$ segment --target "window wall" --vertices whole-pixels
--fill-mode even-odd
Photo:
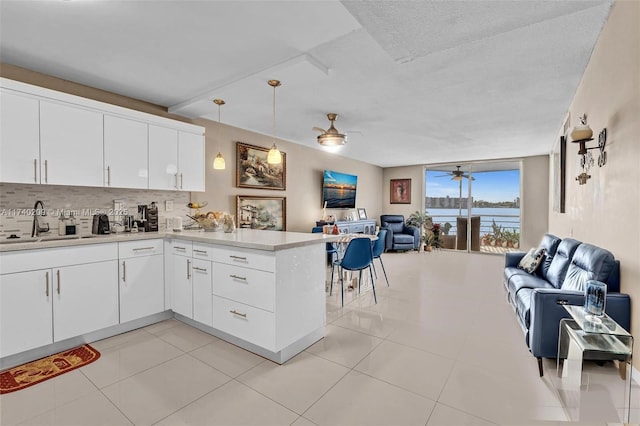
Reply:
[[[462,250],[491,253],[502,253],[520,248],[521,218],[520,200],[521,196],[521,161],[506,161],[478,162],[435,165],[425,167],[425,211],[431,218],[436,230],[437,238],[434,244],[442,249]]]

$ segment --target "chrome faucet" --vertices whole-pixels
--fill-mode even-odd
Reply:
[[[41,233],[49,232],[50,229],[48,223],[45,223],[41,226],[38,220],[38,216],[46,216],[46,212],[44,204],[41,200],[36,200],[33,210],[33,214],[32,237],[39,236],[40,232]]]

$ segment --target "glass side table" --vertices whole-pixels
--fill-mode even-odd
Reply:
[[[633,337],[612,319],[605,314],[594,321],[589,317],[585,317],[585,312],[583,306],[563,305],[572,318],[564,318],[560,320],[557,362],[558,390],[571,420],[580,420],[580,411],[593,410],[600,402],[604,403],[601,397],[589,400],[587,396],[590,388],[596,388],[593,384],[583,380],[583,359],[600,361],[611,360],[617,361],[620,375],[624,383],[624,398],[622,408],[622,420],[628,423],[630,414]]]

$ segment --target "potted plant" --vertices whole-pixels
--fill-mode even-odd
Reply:
[[[416,211],[409,216],[406,221],[406,225],[415,227],[420,230],[420,241],[426,243],[425,234],[425,225],[430,224],[431,220],[430,216],[425,212]]]

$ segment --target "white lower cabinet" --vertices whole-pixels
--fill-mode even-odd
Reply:
[[[4,272],[0,277],[0,357],[8,356],[118,324],[118,269],[116,244],[105,244],[104,247],[78,248],[68,248],[2,253],[0,269]]]
[[[215,328],[233,336],[271,351],[276,351],[275,317],[274,313],[253,307],[234,300],[227,299],[214,294],[213,299],[213,323]]]
[[[59,341],[118,324],[118,316],[117,261],[112,261],[72,266],[54,269],[53,320],[54,327],[53,332],[54,341]]]
[[[211,327],[213,324],[212,291],[213,278],[212,261],[197,259],[192,259],[192,280],[193,302],[193,320]]]
[[[0,275],[0,358],[49,344],[53,343],[52,326],[52,269],[40,270]]]
[[[174,253],[170,257],[173,287],[172,302],[172,307],[173,311],[189,318],[193,318],[193,299],[192,276],[192,260],[190,256],[186,256]]]
[[[120,313],[120,324],[164,311],[164,274],[163,239],[134,242],[119,243],[119,291]]]

